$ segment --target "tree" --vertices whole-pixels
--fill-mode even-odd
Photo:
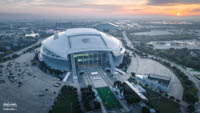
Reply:
[[[142,107],[142,113],[150,113],[149,109],[146,107]]]
[[[117,87],[121,86],[122,82],[121,84],[121,81],[118,81],[118,80],[114,82],[114,86],[119,86]]]
[[[181,101],[179,99],[175,99],[177,100],[175,101],[179,103]]]
[[[94,105],[95,109],[100,109],[101,107],[100,103],[96,101],[94,101]]]
[[[130,95],[125,95],[125,100],[126,100],[128,104],[132,104],[137,103],[141,100],[140,99],[136,94],[128,94]]]
[[[133,72],[131,72],[132,77],[135,77],[135,73]]]
[[[174,96],[170,96],[170,99],[173,100],[176,98]]]
[[[195,111],[195,109],[193,105],[189,105],[187,108],[190,113],[196,112]]]

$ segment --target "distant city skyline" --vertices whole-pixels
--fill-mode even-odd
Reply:
[[[85,17],[83,16],[94,17],[109,17],[114,16],[114,17],[139,16],[170,16],[174,17],[179,16],[189,17],[194,16],[200,16],[200,0],[70,0],[16,0],[0,0],[0,13],[3,14],[29,14],[33,15],[52,16],[59,16],[63,17],[74,16],[80,16]]]

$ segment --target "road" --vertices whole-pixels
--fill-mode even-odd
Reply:
[[[127,46],[132,47],[130,48],[134,48],[131,41],[129,39],[126,34],[126,31],[123,31],[122,34],[127,44]]]
[[[22,55],[24,51],[29,50],[27,49],[31,48],[36,45],[42,42],[44,39],[39,39],[36,43],[24,48],[14,52],[10,54],[5,56],[5,58],[8,57],[13,57],[11,56],[15,54]]]

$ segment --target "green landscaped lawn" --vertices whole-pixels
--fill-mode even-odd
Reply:
[[[77,95],[76,97],[77,93],[74,90],[70,89],[65,88],[67,89],[63,90],[63,92],[61,91],[59,95],[61,96],[58,96],[56,102],[55,100],[55,104],[52,106],[52,110],[48,113],[78,113],[82,111],[80,111],[80,107],[79,105]]]
[[[180,106],[176,103],[168,99],[161,97],[160,99],[150,100],[150,102],[154,107],[156,110],[160,111],[160,113],[180,113]]]
[[[104,87],[102,88],[98,88],[96,89],[100,97],[101,98],[104,105],[107,109],[117,108],[121,108],[121,106],[119,102],[111,91],[108,87]]]
[[[180,108],[179,104],[178,104],[171,100],[160,96],[159,94],[147,88],[145,88],[146,90],[146,96],[149,100],[149,101],[154,108],[159,111],[161,112],[159,113],[178,113],[180,112]],[[156,98],[159,97],[161,98]]]
[[[74,95],[68,94],[66,94],[65,97],[59,98],[53,110],[53,113],[71,113],[72,112],[73,113],[73,108],[70,107],[74,107],[72,106],[77,104],[75,104],[76,99]]]

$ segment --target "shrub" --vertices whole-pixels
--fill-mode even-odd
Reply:
[[[142,113],[150,113],[149,109],[146,107],[142,107]]]

